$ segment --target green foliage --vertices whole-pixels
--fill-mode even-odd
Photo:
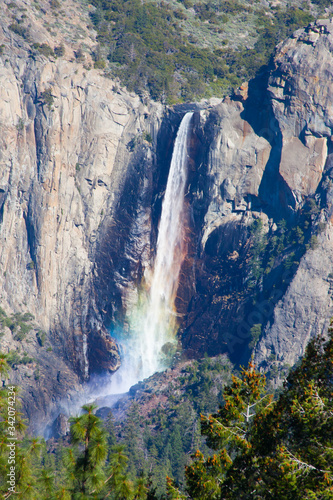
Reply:
[[[112,492],[112,498],[119,500],[129,500],[133,498],[133,484],[128,478],[125,473],[127,467],[128,457],[124,453],[124,446],[116,445],[111,450],[112,453],[110,457],[109,464],[108,474],[109,478],[108,485]]]
[[[139,141],[138,142],[138,137],[136,136],[130,140],[127,145],[128,150],[132,152],[135,148]]]
[[[4,328],[7,327],[13,332],[15,340],[22,340],[25,336],[33,327],[31,322],[34,318],[33,314],[27,313],[17,313],[7,316],[6,312],[0,307],[0,334],[4,332]]]
[[[147,132],[143,132],[142,134],[138,134],[131,139],[127,144],[127,149],[132,152],[133,151],[134,151],[136,147],[140,144],[142,144],[142,141],[146,141],[150,143],[151,144],[153,140],[151,134]]]
[[[84,62],[85,58],[84,54],[81,48],[78,48],[74,53],[76,61],[79,62]]]
[[[256,373],[251,363],[247,370],[243,370],[240,379],[234,377],[231,385],[226,388],[224,394],[225,404],[217,414],[203,417],[202,431],[207,437],[207,442],[217,452],[205,458],[199,450],[195,453],[193,462],[186,470],[188,497],[194,500],[241,499],[253,498],[248,492],[255,492],[255,498],[266,500],[274,498],[296,499],[332,499],[333,475],[332,445],[333,441],[333,406],[332,389],[333,367],[333,328],[330,327],[328,342],[319,336],[309,343],[304,358],[296,369],[289,375],[283,391],[275,402],[264,393],[265,380],[262,375]]]
[[[82,407],[84,412],[82,416],[78,417],[73,417],[69,420],[72,424],[70,429],[71,441],[74,445],[80,445],[84,448],[79,452],[75,458],[70,450],[70,456],[73,460],[72,474],[73,480],[72,490],[75,498],[83,498],[94,491],[98,491],[103,487],[105,480],[105,475],[102,468],[104,464],[107,455],[106,436],[101,420],[94,414],[94,410],[98,407],[94,405],[85,405]]]
[[[46,337],[46,333],[44,331],[40,330],[38,330],[37,334],[36,332],[36,337],[39,345],[42,347],[45,345]]]
[[[311,0],[312,3],[319,6],[322,9],[329,7],[332,5],[331,0]]]
[[[61,6],[60,2],[58,1],[60,0],[50,0],[50,5],[52,9],[56,9],[55,10],[60,8]]]
[[[316,227],[318,232],[318,234],[319,234],[325,231],[327,227],[327,223],[323,222],[319,222]]]
[[[278,222],[276,230],[271,229],[265,233],[260,219],[256,219],[250,228],[249,232],[251,244],[251,258],[249,262],[249,272],[247,282],[247,288],[257,292],[261,289],[270,289],[274,280],[275,286],[279,288],[283,287],[283,283],[279,282],[285,270],[289,270],[295,272],[301,258],[307,250],[316,248],[318,244],[316,233],[324,230],[325,226],[322,222],[317,223],[316,221],[321,210],[313,198],[309,197],[305,202],[303,209],[299,212],[293,224],[289,224],[283,219]]]
[[[43,105],[47,105],[48,109],[51,110],[54,102],[54,98],[52,93],[52,89],[51,87],[41,92],[40,97],[41,101]]]
[[[32,466],[35,458],[39,452],[39,445],[38,440],[34,439],[30,441],[23,438],[26,427],[25,422],[20,411],[20,401],[18,397],[18,389],[9,385],[0,387],[0,498],[8,498],[13,495],[8,489],[9,485],[7,482],[10,469],[13,464],[13,457],[15,457],[15,486],[16,492],[15,497],[21,500],[27,500],[35,498],[33,494],[33,486],[35,482],[34,472]],[[10,375],[9,370],[8,356],[0,353],[0,378],[5,379]]]
[[[20,117],[16,126],[16,129],[20,132],[22,132],[24,129],[24,120]]]
[[[318,239],[316,235],[312,235],[309,242],[306,246],[307,250],[309,249],[313,249],[313,250],[317,248],[318,246]]]
[[[38,43],[34,43],[33,46],[33,48],[46,57],[54,56],[55,55],[53,50],[52,49],[48,44],[44,43],[40,44]]]
[[[242,370],[240,378],[232,376],[232,384],[226,387],[224,391],[224,405],[217,414],[206,417],[202,415],[202,433],[207,436],[207,444],[218,452],[205,459],[202,453],[198,451],[194,454],[195,461],[186,468],[187,488],[190,498],[204,500],[217,500],[221,498],[222,486],[227,479],[228,471],[232,466],[237,456],[248,454],[251,449],[250,434],[254,418],[258,414],[265,414],[272,402],[272,396],[265,394],[265,377],[255,372],[252,361],[247,368]]]
[[[5,353],[0,353],[0,376],[5,379],[7,377],[9,370],[8,355],[3,354]]]
[[[17,22],[9,25],[8,28],[16,34],[20,36],[25,39],[27,38],[28,34],[28,29]]]
[[[255,219],[252,224],[250,228],[250,232],[252,244],[252,256],[250,265],[251,267],[251,273],[248,285],[250,287],[254,287],[262,277],[264,270],[262,266],[262,262],[263,260],[262,256],[266,249],[267,243],[267,238],[263,231],[263,223],[261,219]]]
[[[1,44],[0,47],[0,56],[4,54],[5,45],[3,44]]]
[[[262,13],[258,18],[257,24],[258,24],[259,37],[254,47],[255,50],[261,54],[263,64],[267,63],[271,54],[278,42],[290,36],[295,30],[308,24],[313,21],[313,17],[310,12],[293,6],[284,10],[280,9],[276,9],[273,20],[266,15],[265,11],[262,11]]]
[[[98,34],[98,40],[109,52],[108,58],[110,62],[109,70],[114,76],[118,76],[129,89],[139,93],[148,93],[154,98],[170,104],[183,101],[196,100],[203,96],[224,95],[243,81],[253,77],[261,66],[267,64],[277,43],[291,34],[295,29],[307,25],[313,18],[307,6],[300,8],[288,5],[283,8],[267,9],[255,4],[250,6],[249,2],[225,0],[221,2],[210,0],[199,2],[184,0],[177,5],[171,2],[153,2],[145,0],[127,0],[123,2],[116,0],[92,0],[95,10],[90,15]],[[213,37],[213,33],[224,34],[224,26],[239,22],[243,24],[245,19],[251,26],[255,21],[257,30],[257,39],[253,48],[240,48],[222,47],[228,43],[224,37]],[[210,34],[208,44],[206,39],[207,27]],[[193,20],[193,9],[196,16]]]
[[[16,368],[18,365],[23,364],[25,365],[33,362],[35,360],[26,354],[25,354],[21,357],[18,353],[17,351],[10,351],[7,355],[7,359],[8,365],[12,368]]]
[[[152,137],[150,133],[146,132],[144,132],[143,135],[143,139],[150,143],[152,143]]]
[[[167,500],[186,500],[187,496],[184,495],[180,493],[178,489],[176,487],[173,480],[169,477],[167,475],[166,479],[167,483]]]
[[[215,358],[205,358],[199,362],[195,362],[184,366],[179,375],[171,384],[164,385],[162,376],[161,385],[166,388],[160,391],[159,386],[154,387],[155,396],[151,395],[151,401],[156,403],[147,415],[141,417],[139,403],[134,403],[128,412],[126,422],[116,426],[119,443],[126,446],[129,459],[127,471],[133,481],[141,470],[147,476],[151,471],[151,480],[158,498],[164,498],[166,491],[165,476],[169,476],[179,485],[184,485],[185,479],[185,467],[189,461],[189,455],[195,452],[198,446],[202,446],[205,451],[207,448],[200,435],[201,422],[200,413],[204,411],[213,411],[222,401],[223,384],[230,379],[231,365],[223,355]],[[166,404],[161,403],[166,400]]]
[[[62,44],[58,46],[57,45],[54,49],[54,52],[55,56],[59,57],[63,57],[65,54],[65,48],[63,44]]]
[[[97,69],[105,69],[106,65],[106,63],[104,59],[103,58],[102,52],[100,44],[98,44],[95,48],[92,53],[92,57],[94,62],[94,68]]]
[[[254,324],[250,330],[251,340],[249,344],[249,348],[252,349],[255,347],[261,335],[262,331],[262,325],[260,324]]]
[[[302,500],[331,498],[333,483],[333,405],[332,390],[333,368],[333,322],[326,342],[321,336],[311,341],[302,360],[289,376],[283,390],[276,401],[265,391],[265,376],[255,371],[252,361],[238,376],[233,376],[230,384],[223,388],[223,403],[217,412],[208,416],[201,415],[201,424],[197,418],[199,408],[208,407],[209,401],[230,370],[230,365],[221,357],[185,365],[171,384],[162,383],[168,393],[167,406],[158,405],[147,415],[142,416],[138,403],[130,407],[125,424],[116,426],[110,413],[104,424],[95,414],[95,405],[84,405],[82,415],[71,418],[70,445],[63,448],[59,442],[54,453],[48,453],[45,441],[24,437],[25,427],[17,405],[15,429],[18,439],[16,443],[17,499],[58,499],[163,500],[214,500],[227,499],[238,500],[252,498],[250,492],[256,491],[256,498],[266,500],[274,498]],[[8,471],[9,442],[7,418],[9,405],[8,390],[18,392],[13,388],[1,388],[0,396],[0,494],[5,495],[8,487],[4,479]],[[0,375],[3,380],[9,376],[10,355],[0,354]],[[207,441],[200,439],[200,428]],[[193,461],[189,464],[189,453],[193,454]],[[212,398],[214,406],[218,406],[217,399]],[[120,444],[115,443],[117,433]],[[160,393],[164,402],[166,394]],[[160,395],[157,389],[154,398]]]
[[[36,369],[34,372],[34,378],[37,382],[40,378],[40,371],[38,365]]]
[[[101,44],[109,47],[109,60],[112,64],[112,72],[121,78],[128,88],[139,93],[148,92],[155,99],[169,102],[183,100],[190,100],[205,93],[211,82],[215,81],[215,86],[221,88],[220,93],[225,85],[224,79],[219,77],[222,67],[226,75],[229,73],[222,57],[187,42],[178,27],[178,22],[187,16],[178,9],[174,11],[165,2],[158,7],[150,2],[141,2],[137,0],[129,0],[122,2],[115,0],[104,2],[100,0],[94,0],[93,4],[96,8],[95,12],[90,15],[98,33],[98,39]]]
[[[94,68],[97,69],[104,69],[106,65],[105,61],[103,60],[99,60],[94,62]]]
[[[94,413],[95,405],[83,405],[83,415],[69,419],[72,423],[70,433],[71,444],[64,449],[59,442],[53,452],[49,454],[45,441],[23,436],[26,431],[25,425],[20,412],[16,388],[10,387],[0,389],[0,498],[9,498],[8,492],[7,475],[9,468],[10,449],[7,445],[13,442],[8,432],[8,409],[13,408],[11,399],[15,393],[15,422],[13,434],[15,438],[15,498],[22,500],[58,500],[83,500],[92,499],[101,500],[105,498],[112,500],[146,500],[148,490],[146,477],[142,476],[132,482],[126,474],[128,458],[124,453],[124,447],[119,445],[113,446],[108,450],[107,435],[102,422]],[[7,360],[7,356],[0,353],[0,375],[2,379],[8,377],[9,367]]]

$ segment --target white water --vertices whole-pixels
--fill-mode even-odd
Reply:
[[[141,291],[138,302],[128,316],[128,340],[120,342],[122,350],[122,364],[119,370],[110,379],[110,375],[95,376],[87,385],[84,392],[67,401],[63,401],[62,411],[70,415],[84,404],[94,401],[100,406],[108,405],[112,406],[120,395],[128,391],[131,386],[161,370],[167,368],[171,356],[176,351],[177,345],[176,333],[177,329],[177,321],[174,303],[177,291],[180,269],[186,254],[186,246],[184,241],[185,229],[183,224],[184,206],[184,193],[187,176],[187,146],[190,129],[190,124],[193,113],[187,113],[183,118],[176,137],[163,204],[159,228],[155,260],[148,286],[149,290],[148,294]]]
[[[179,273],[186,253],[184,241],[184,227],[183,223],[184,203],[184,194],[187,176],[187,146],[190,129],[190,124],[193,113],[187,113],[183,118],[176,137],[164,199],[159,227],[155,261],[148,286],[150,293],[140,293],[137,305],[133,309],[128,316],[129,332],[126,342],[120,341],[122,349],[122,366],[112,377],[110,384],[103,394],[117,394],[126,392],[130,387],[138,382],[167,367],[171,356],[176,351],[177,345],[176,333],[177,321],[174,303],[178,286]]]
[[[184,257],[184,229],[183,225],[184,193],[187,176],[187,146],[190,124],[193,113],[187,113],[182,120],[176,137],[166,189],[162,207],[161,218],[159,228],[155,262],[147,312],[144,323],[140,345],[140,353],[142,378],[145,378],[160,370],[165,368],[164,356],[167,350],[168,342],[172,343],[176,341],[175,336],[176,320],[174,308],[174,302],[178,286],[179,273]]]

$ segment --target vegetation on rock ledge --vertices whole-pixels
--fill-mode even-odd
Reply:
[[[185,101],[197,100],[201,97],[220,96],[226,95],[234,87],[254,76],[261,66],[267,64],[277,43],[288,36],[296,29],[307,25],[313,18],[309,9],[303,5],[299,8],[288,3],[286,7],[266,8],[260,1],[256,4],[247,1],[231,2],[227,0],[219,2],[212,0],[198,3],[192,0],[182,0],[178,2],[158,2],[134,0],[91,0],[96,10],[90,15],[98,35],[97,40],[107,51],[112,76],[118,76],[128,89],[140,93],[148,93],[153,98],[169,104]],[[235,46],[233,38],[236,23],[239,31],[245,30],[246,48],[242,46]],[[322,10],[325,5],[317,5]],[[240,39],[239,32],[235,38]]]

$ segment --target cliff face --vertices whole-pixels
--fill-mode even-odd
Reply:
[[[221,350],[229,353],[233,359],[244,362],[250,352],[248,346],[254,325],[260,325],[261,331],[255,350],[255,360],[263,368],[283,378],[284,369],[296,362],[312,336],[326,331],[332,311],[331,264],[333,255],[331,218],[332,212],[331,188],[332,118],[332,87],[329,80],[333,70],[333,24],[326,20],[310,25],[307,29],[297,31],[292,38],[281,44],[268,71],[237,91],[231,100],[227,99],[213,110],[202,112],[198,132],[206,146],[203,165],[205,182],[201,191],[194,186],[192,190],[194,212],[197,216],[198,252],[195,282],[187,316],[181,327],[183,342],[192,356],[205,350],[210,354]],[[298,244],[286,234],[301,229]],[[262,231],[253,235],[253,222],[261,220]],[[256,287],[248,287],[256,271]],[[286,221],[286,229],[280,230],[282,218]],[[263,269],[256,268],[258,257]],[[281,242],[285,240],[277,249],[276,241]]]
[[[32,52],[27,43],[3,26],[0,43],[5,42],[5,51],[0,57],[0,272],[1,306],[8,314],[29,312],[35,317],[32,330],[21,337],[5,327],[0,349],[28,355],[33,359],[13,371],[13,381],[22,387],[26,414],[31,417],[37,414],[45,421],[64,397],[69,400],[91,373],[117,370],[120,363],[118,348],[108,329],[124,322],[129,309],[136,302],[138,286],[152,261],[161,206],[176,131],[184,111],[194,109],[187,192],[189,252],[183,266],[176,305],[182,318],[179,334],[188,357],[227,352],[234,362],[247,360],[253,327],[260,326],[254,358],[264,370],[276,371],[296,362],[312,334],[325,332],[332,311],[331,262],[333,257],[332,202],[332,89],[328,80],[333,71],[333,25],[324,20],[298,33],[278,47],[271,69],[228,98],[170,109],[125,91],[119,84],[67,57],[55,59]],[[33,23],[29,31],[38,32]]]
[[[115,371],[120,363],[117,345],[110,337],[103,323],[101,309],[96,308],[96,288],[95,277],[104,270],[96,268],[96,254],[103,245],[113,245],[109,240],[103,243],[107,227],[114,225],[122,194],[135,168],[140,171],[143,184],[143,164],[147,170],[153,163],[150,144],[143,140],[147,133],[155,141],[162,113],[162,106],[153,104],[144,105],[138,96],[126,92],[94,70],[89,71],[79,64],[60,59],[49,60],[39,55],[30,58],[28,45],[19,40],[9,42],[9,31],[3,30],[2,41],[6,43],[6,51],[0,58],[0,212],[1,216],[0,239],[0,268],[1,306],[7,313],[28,312],[34,316],[36,327],[20,342],[7,330],[1,342],[3,350],[21,350],[39,361],[39,382],[30,382],[22,371],[22,367],[15,371],[16,382],[24,389],[37,384],[33,395],[24,397],[28,406],[44,412],[56,393],[66,394],[70,388],[78,387],[79,380],[86,380],[93,369]],[[37,343],[36,328],[45,330],[48,343],[43,347]],[[42,402],[37,394],[44,391],[50,393]],[[102,267],[107,268],[110,263],[104,260]],[[36,371],[36,365],[31,367],[31,372]],[[138,195],[141,188],[136,186]]]
[[[321,210],[316,216],[326,228],[318,235],[318,243],[304,255],[283,299],[276,304],[272,322],[268,323],[256,354],[257,361],[267,367],[267,360],[275,358],[275,366],[292,365],[303,352],[308,341],[314,334],[325,334],[332,314],[332,289],[331,278],[333,251],[332,208],[332,135],[333,117],[331,76],[333,71],[333,25],[328,19],[311,25],[306,29],[295,32],[294,36],[279,46],[274,59],[274,68],[270,77],[268,90],[271,97],[274,116],[278,121],[282,139],[282,148],[279,172],[291,189],[295,202],[295,208],[300,207],[305,196],[312,194]]]

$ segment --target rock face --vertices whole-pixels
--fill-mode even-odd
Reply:
[[[212,110],[201,111],[196,130],[196,134],[202,144],[195,176],[191,181],[190,192],[196,239],[196,248],[194,282],[185,318],[181,325],[181,336],[189,356],[196,356],[206,352],[210,355],[220,351],[235,355],[246,350],[248,341],[236,339],[236,331],[244,316],[244,304],[249,299],[243,287],[248,272],[246,264],[250,257],[249,229],[254,220],[258,219],[262,220],[267,231],[272,222],[263,211],[264,202],[261,198],[260,191],[272,153],[272,145],[265,137],[257,135],[253,127],[245,118],[245,106],[243,102],[227,98]]]
[[[308,251],[301,261],[296,274],[290,284],[287,291],[281,300],[277,302],[274,311],[272,322],[268,322],[262,339],[259,343],[256,353],[256,361],[265,369],[274,365],[278,370],[277,384],[283,381],[284,368],[288,370],[304,353],[305,348],[309,340],[316,335],[326,334],[333,310],[332,280],[330,276],[333,256],[333,233],[332,226],[331,225],[318,237],[318,246],[314,249]]]
[[[300,30],[295,33],[292,39],[288,40],[280,45],[275,57],[275,68],[270,77],[268,90],[271,96],[274,115],[278,122],[282,138],[282,150],[280,166],[279,170],[283,178],[292,190],[296,203],[304,197],[315,192],[321,180],[326,161],[327,155],[331,146],[331,135],[333,111],[332,104],[332,94],[333,90],[328,80],[333,70],[333,26],[327,21],[318,21],[315,25],[311,25],[305,30]]]
[[[54,413],[61,400],[70,407],[72,395],[93,372],[115,371],[121,364],[117,345],[109,330],[122,322],[137,297],[137,290],[152,260],[160,212],[176,130],[185,111],[194,110],[194,129],[190,146],[189,176],[186,198],[188,213],[188,254],[183,266],[177,300],[180,323],[180,337],[188,357],[227,352],[234,361],[244,361],[250,354],[251,327],[260,324],[262,332],[255,349],[255,359],[264,370],[277,370],[297,361],[311,336],[325,331],[332,310],[331,264],[333,256],[332,205],[333,201],[332,122],[333,25],[323,20],[299,32],[278,47],[270,70],[243,87],[230,98],[169,109],[128,92],[96,71],[64,58],[54,59],[31,53],[28,44],[3,27],[0,40],[12,48],[0,56],[0,267],[1,307],[8,313],[29,312],[35,317],[32,329],[21,338],[5,327],[0,346],[6,352],[26,353],[34,359],[14,369],[13,382],[22,387],[25,409],[35,431]],[[297,251],[293,242],[262,271],[256,260],[266,242],[274,242],[283,218],[288,231],[297,233],[305,251]],[[59,435],[67,432],[61,418],[53,427]],[[303,220],[304,236],[296,227]],[[256,288],[248,286],[256,278]],[[41,421],[33,422],[37,412]]]
[[[280,166],[281,175],[292,190],[297,208],[306,195],[313,194],[321,203],[321,220],[327,222],[326,230],[319,235],[317,247],[308,251],[301,261],[296,274],[282,300],[277,303],[271,324],[267,324],[262,341],[259,344],[256,356],[259,363],[266,367],[269,359],[276,358],[275,366],[293,365],[299,356],[303,354],[307,342],[315,334],[325,334],[332,312],[332,296],[331,273],[333,253],[332,210],[332,165],[333,89],[330,76],[333,72],[333,24],[326,19],[310,25],[307,29],[295,32],[294,37],[278,46],[274,61],[274,69],[270,77],[268,90],[271,96],[274,115],[278,121],[282,137],[282,150]]]
[[[330,272],[333,253],[331,216],[332,212],[332,88],[330,76],[333,72],[333,24],[325,20],[314,23],[304,30],[297,31],[293,37],[279,45],[269,71],[250,82],[246,92],[242,89],[211,110],[202,111],[197,133],[205,145],[200,169],[203,174],[192,187],[193,209],[197,230],[197,253],[195,281],[187,315],[181,326],[181,336],[190,356],[225,351],[236,360],[244,362],[249,354],[247,346],[251,338],[251,329],[254,324],[262,324],[262,333],[255,349],[255,358],[259,366],[283,378],[283,369],[293,365],[303,353],[309,339],[315,334],[325,333],[333,310]],[[252,271],[254,243],[250,230],[254,220],[260,220],[269,241],[273,238],[279,221],[284,218],[291,227],[297,225],[309,199],[318,207],[312,215],[312,244],[307,244],[307,252],[290,268],[281,266],[282,257],[274,262],[275,270],[265,269],[272,278],[263,276],[257,291],[247,289],[246,284]],[[319,227],[323,230],[314,241]]]
[[[105,262],[96,269],[97,254],[102,246],[110,245],[110,241],[102,242],[107,235],[105,228],[114,225],[123,191],[134,168],[140,169],[140,165],[151,165],[154,159],[150,151],[150,144],[142,139],[148,134],[155,140],[162,114],[162,106],[153,103],[143,104],[139,97],[117,87],[114,82],[100,75],[98,71],[85,69],[82,65],[62,59],[47,59],[42,56],[29,57],[28,45],[18,39],[0,58],[0,264],[1,307],[8,313],[21,311],[33,314],[36,326],[46,332],[53,351],[42,355],[38,351],[47,349],[38,345],[35,329],[19,342],[1,343],[8,350],[21,349],[37,359],[49,359],[40,365],[41,377],[56,381],[58,371],[71,373],[66,377],[58,376],[59,393],[65,394],[71,389],[78,388],[79,381],[86,380],[94,369],[115,371],[120,363],[117,344],[110,336],[103,323],[102,312],[96,305],[96,287],[95,276],[110,264]],[[25,395],[23,399],[41,413],[49,411],[48,406],[56,396],[52,381],[44,388],[51,393],[42,401]],[[16,381],[24,390],[30,384],[19,376],[20,368],[16,375]],[[8,32],[4,29],[0,40],[10,44]],[[57,358],[62,360],[57,368]]]

